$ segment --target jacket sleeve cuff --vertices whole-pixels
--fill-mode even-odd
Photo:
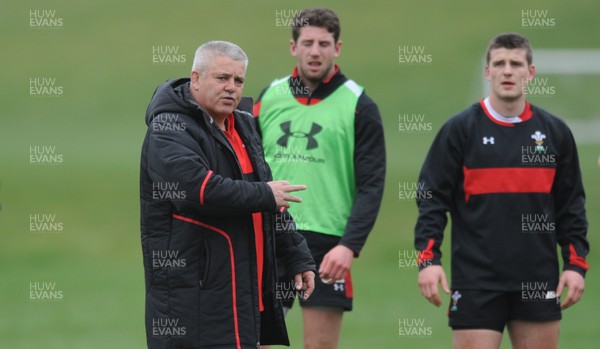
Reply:
[[[420,265],[418,265],[419,271],[420,271],[430,266],[435,265],[440,265],[441,267],[441,261],[438,259],[428,259],[430,260],[425,260],[418,264]]]
[[[338,244],[346,247],[352,251],[353,251],[354,257],[354,258],[358,258],[360,254],[361,250],[349,244],[344,241],[340,241]]]
[[[578,266],[570,264],[566,264],[563,269],[563,271],[569,270],[577,272],[583,276],[585,278],[587,270]]]
[[[279,213],[280,212],[280,208],[278,207],[277,206],[275,198],[272,190],[270,186],[265,182],[264,183],[264,187],[265,186],[267,191],[270,195],[270,201],[269,208],[267,212],[275,213]]]

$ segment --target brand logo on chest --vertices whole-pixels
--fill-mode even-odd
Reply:
[[[495,138],[493,137],[485,137],[485,135],[482,139],[483,144],[485,145],[492,144],[492,145],[495,144]]]
[[[281,129],[285,134],[278,139],[277,144],[283,147],[287,147],[288,143],[290,137],[299,138],[307,138],[306,150],[318,148],[319,144],[314,136],[321,132],[322,128],[319,124],[313,122],[311,128],[309,132],[297,131],[291,131],[291,121],[287,121],[279,125]]]

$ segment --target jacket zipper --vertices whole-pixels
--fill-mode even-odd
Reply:
[[[233,151],[233,146],[230,142],[226,134],[221,130],[219,130],[227,140],[227,144],[225,144],[226,147],[233,156],[238,166],[238,169],[242,179],[244,178],[243,172],[241,168],[241,166],[234,150]],[[260,337],[260,322],[257,322],[255,327],[256,335]],[[260,315],[260,311],[258,303],[254,307],[256,312]],[[256,276],[258,282],[258,270],[256,270]],[[257,288],[257,294],[260,298],[263,295],[258,295],[258,286]],[[260,346],[260,341],[259,340],[256,344]],[[220,141],[217,136],[217,141]],[[244,139],[240,137],[242,141]],[[250,157],[250,154],[248,154],[248,157]],[[258,175],[257,173],[257,177],[258,179]],[[232,138],[234,137],[233,135]],[[245,143],[244,146],[245,148]],[[254,229],[253,227],[252,230]],[[256,254],[255,257],[256,259]]]

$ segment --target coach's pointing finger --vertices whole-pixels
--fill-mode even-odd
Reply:
[[[290,208],[289,202],[302,202],[301,198],[288,194],[288,193],[292,192],[301,191],[307,189],[306,185],[291,185],[288,181],[281,180],[275,181],[267,182],[271,189],[273,193],[277,206],[278,207]]]

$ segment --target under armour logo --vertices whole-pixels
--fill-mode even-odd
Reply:
[[[343,293],[344,289],[344,283],[336,283],[332,286],[334,286],[334,291],[342,291]]]
[[[489,144],[495,144],[495,142],[494,137],[489,137],[491,138],[485,137],[483,137],[483,143],[484,145]]]
[[[313,149],[318,147],[318,143],[314,137],[317,134],[322,130],[321,126],[313,122],[311,129],[308,133],[297,131],[292,132],[290,129],[291,125],[291,120],[280,124],[280,127],[284,134],[276,143],[283,147],[287,147],[289,137],[302,138],[307,138],[307,144],[306,149],[308,150]]]

